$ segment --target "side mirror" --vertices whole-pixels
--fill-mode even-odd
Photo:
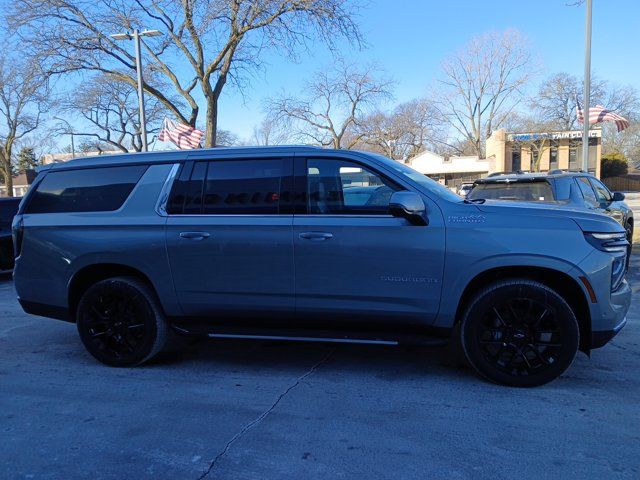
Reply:
[[[389,204],[389,213],[396,217],[401,217],[407,219],[412,225],[421,226],[425,226],[429,224],[426,215],[426,208],[422,198],[418,193],[407,191],[399,191],[392,194]]]
[[[620,192],[613,192],[613,201],[622,201],[626,198],[625,197],[624,193]]]

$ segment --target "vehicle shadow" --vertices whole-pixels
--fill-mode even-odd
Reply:
[[[314,342],[220,339],[200,338],[202,339],[180,339],[147,363],[144,368],[175,369],[192,368],[194,364],[207,368],[214,367],[220,371],[259,370],[263,373],[287,371],[294,369],[308,368],[321,363],[323,372],[358,373],[371,373],[378,378],[398,379],[403,378],[414,378],[428,374],[446,375],[477,380],[476,376],[463,358],[463,354],[452,345],[444,347],[425,347],[360,344],[335,344],[323,342]]]

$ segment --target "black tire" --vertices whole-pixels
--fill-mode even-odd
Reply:
[[[129,367],[139,365],[156,355],[165,345],[167,337],[167,322],[154,292],[145,282],[133,277],[116,277],[97,282],[86,291],[79,302],[76,314],[77,328],[82,342],[87,350],[94,358],[107,365],[117,367]]]
[[[580,343],[578,324],[574,312],[562,297],[546,285],[528,279],[511,279],[494,283],[474,295],[462,317],[461,338],[466,357],[477,372],[491,381],[505,385],[519,387],[530,387],[542,385],[559,377],[573,362]]]

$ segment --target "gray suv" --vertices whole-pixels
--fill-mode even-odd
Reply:
[[[537,386],[556,378],[570,366],[578,350],[585,352],[604,345],[624,326],[632,292],[625,279],[627,245],[624,228],[608,217],[584,211],[570,211],[548,205],[465,200],[403,164],[372,154],[301,147],[272,147],[152,153],[81,159],[43,169],[22,204],[12,226],[17,259],[13,276],[20,303],[26,312],[75,322],[84,346],[97,360],[112,366],[136,366],[160,352],[169,334],[311,338],[339,341],[432,344],[458,338],[472,367],[493,382],[517,386]]]

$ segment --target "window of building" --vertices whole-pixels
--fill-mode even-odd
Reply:
[[[358,164],[343,160],[321,159],[308,160],[307,166],[308,170],[307,183],[308,213],[313,214],[368,214],[373,215],[388,214],[388,205],[392,193],[402,189],[390,180],[383,176]]]
[[[549,154],[549,170],[559,169],[558,168],[558,152],[559,142],[557,141],[551,141],[550,143]]]
[[[91,212],[112,211],[120,208],[144,173],[147,168],[146,164],[138,166],[110,167],[102,167],[77,170],[50,171],[39,184],[26,206],[25,213]]]
[[[582,139],[571,139],[569,145],[569,169],[573,171],[582,171]],[[589,138],[588,145],[589,143],[588,170],[591,172],[595,172],[598,158],[597,157],[597,152],[598,138]]]
[[[570,139],[569,144],[569,170],[576,171],[580,170],[579,164],[581,156],[581,140]]]
[[[515,146],[512,150],[512,166],[511,171],[515,172],[521,170],[521,149],[519,146]]]

